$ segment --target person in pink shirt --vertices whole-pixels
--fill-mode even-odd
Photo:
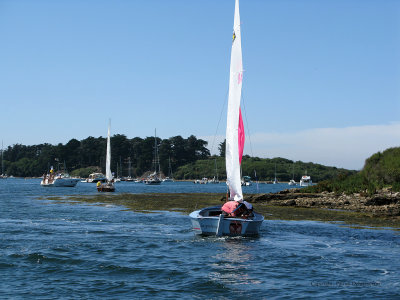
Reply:
[[[223,205],[221,209],[223,213],[224,214],[228,216],[235,217],[241,216],[242,212],[241,207],[242,205],[243,204],[238,201],[228,201]]]
[[[253,208],[251,204],[247,202],[242,200],[243,201],[228,201],[223,205],[221,209],[223,213],[225,216],[236,217],[242,217],[240,216],[246,217],[246,218],[251,216],[252,214]]]

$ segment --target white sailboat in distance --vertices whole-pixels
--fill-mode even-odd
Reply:
[[[227,182],[229,189],[229,200],[222,206],[209,207],[194,211],[190,215],[194,231],[198,234],[207,235],[245,236],[258,235],[260,227],[264,219],[263,215],[253,212],[252,205],[243,200],[240,166],[243,152],[244,140],[245,138],[240,106],[243,73],[240,23],[239,4],[239,0],[235,1],[234,28],[231,55],[229,94],[227,116],[226,139],[226,160]]]
[[[97,190],[100,192],[114,192],[115,190],[114,182],[113,177],[111,170],[111,150],[110,137],[110,133],[111,121],[109,121],[107,139],[106,161],[106,182],[101,184],[100,180],[97,184]]]

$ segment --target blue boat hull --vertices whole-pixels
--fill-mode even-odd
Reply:
[[[225,217],[221,216],[221,206],[215,206],[206,208],[192,212],[189,216],[190,216],[193,228],[196,234],[206,235],[229,236],[255,236],[259,234],[259,231],[264,218],[261,214],[255,213],[253,217],[245,219],[246,218],[241,218]]]

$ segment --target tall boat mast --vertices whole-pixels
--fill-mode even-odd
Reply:
[[[171,160],[169,156],[169,164],[168,177],[172,179],[173,177],[171,164]]]
[[[155,174],[159,173],[160,171],[159,163],[158,150],[157,140],[156,129],[155,130],[155,139],[154,152],[155,150],[154,155],[154,160],[155,170]]]
[[[107,140],[107,144],[106,161],[106,177],[108,181],[111,181],[113,178],[111,171],[111,151],[110,138],[110,134],[111,120],[109,120],[108,131]]]
[[[129,155],[128,160],[128,177],[131,178],[131,158]]]
[[[218,172],[217,165],[217,161],[215,158],[215,169],[216,181],[218,181]]]

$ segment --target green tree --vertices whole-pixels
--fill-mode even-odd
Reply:
[[[218,148],[219,150],[219,154],[221,157],[225,157],[226,143],[226,139],[224,139],[224,141],[220,143]]]

